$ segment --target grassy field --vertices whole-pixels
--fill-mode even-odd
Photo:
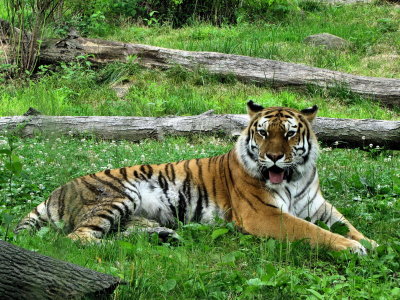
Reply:
[[[399,27],[400,9],[390,5],[378,5],[328,6],[318,6],[316,10],[305,7],[302,12],[292,15],[280,23],[246,23],[235,26],[227,26],[217,27],[205,24],[199,24],[178,29],[173,29],[169,26],[153,27],[141,27],[129,25],[117,28],[100,36],[111,40],[120,40],[126,42],[147,44],[163,47],[195,51],[211,51],[251,56],[305,64],[317,67],[369,76],[397,78],[400,76],[400,61],[395,59],[390,55],[397,55],[400,48],[400,32]],[[322,47],[315,47],[304,44],[303,39],[310,35],[325,32],[330,33],[351,41],[352,45],[348,50],[327,50]]]
[[[177,67],[167,72],[143,70],[133,63],[111,65],[101,70],[92,70],[85,60],[72,64],[62,64],[56,69],[43,67],[37,78],[28,82],[15,81],[0,85],[0,116],[21,115],[31,106],[48,115],[128,115],[150,116],[173,115],[193,115],[212,109],[219,113],[245,113],[244,102],[253,99],[267,105],[279,105],[301,108],[315,104],[320,106],[320,116],[356,118],[399,119],[399,108],[389,110],[381,107],[376,103],[351,94],[343,87],[328,91],[311,87],[302,93],[291,90],[276,91],[269,88],[243,84],[228,76],[213,76],[201,70],[190,73]],[[396,78],[400,77],[400,32],[399,27],[400,9],[391,5],[372,5],[336,6],[311,6],[278,23],[241,23],[237,25],[217,27],[205,24],[197,24],[177,29],[167,25],[147,27],[129,24],[119,27],[111,27],[97,35],[102,38],[188,50],[221,52],[247,55],[300,63],[363,75]],[[306,45],[302,40],[308,35],[323,32],[336,34],[351,41],[352,47],[342,50],[331,50]],[[130,80],[132,86],[124,99],[119,99],[111,85]]]
[[[400,247],[399,237],[400,209],[400,157],[398,152],[373,150],[369,151],[323,148],[319,164],[321,184],[326,198],[337,206],[363,233],[379,242],[381,246],[365,258],[351,254],[332,252],[322,249],[312,249],[302,242],[282,243],[272,239],[263,239],[241,234],[229,224],[210,226],[191,224],[179,227],[178,233],[183,237],[179,245],[159,244],[156,238],[138,235],[127,238],[110,235],[102,245],[83,246],[69,241],[64,235],[45,227],[32,236],[24,234],[13,236],[11,232],[6,235],[6,225],[0,226],[1,239],[7,238],[15,244],[40,253],[124,278],[130,284],[119,287],[115,294],[116,299],[293,299],[297,298],[320,299],[392,299],[399,297]],[[162,142],[144,141],[140,143],[100,141],[89,139],[39,137],[35,139],[17,140],[15,153],[20,157],[24,167],[22,173],[13,179],[11,186],[0,190],[0,198],[3,204],[0,208],[0,213],[14,216],[13,224],[33,207],[45,199],[55,187],[75,177],[107,168],[146,163],[157,163],[222,154],[233,146],[233,141],[209,137],[169,138]],[[227,228],[225,235],[214,238],[217,229]]]
[[[362,150],[322,148],[319,163],[319,171],[323,194],[361,231],[381,245],[364,258],[345,252],[334,252],[323,249],[312,249],[304,242],[287,243],[240,234],[231,224],[222,222],[215,226],[190,224],[179,226],[178,231],[183,240],[176,245],[159,244],[157,238],[138,234],[125,238],[117,234],[108,236],[104,244],[84,246],[70,241],[61,233],[47,227],[34,234],[13,235],[12,229],[21,217],[43,200],[58,186],[76,177],[106,169],[145,163],[160,163],[223,154],[233,147],[234,141],[215,137],[167,138],[160,142],[148,140],[137,143],[122,141],[102,141],[90,138],[40,136],[36,138],[15,139],[12,162],[15,175],[10,173],[10,161],[0,151],[0,238],[27,249],[123,278],[128,284],[117,289],[114,299],[400,299],[400,152],[380,149],[373,146]],[[245,113],[245,103],[249,98],[266,106],[276,105],[303,108],[316,104],[320,107],[319,116],[400,120],[400,108],[389,109],[350,93],[343,87],[328,91],[310,87],[307,91],[279,90],[241,83],[228,76],[215,76],[201,70],[191,73],[177,67],[165,72],[142,69],[134,63],[111,65],[103,69],[92,69],[88,61],[82,60],[71,64],[61,64],[57,67],[43,67],[31,80],[13,80],[0,83],[0,116],[21,115],[31,106],[47,115],[112,115],[135,116],[192,115],[214,109],[216,113]],[[255,56],[299,63],[362,75],[400,78],[400,7],[379,2],[380,4],[345,6],[303,5],[301,10],[279,22],[239,23],[235,25],[212,26],[207,24],[195,24],[178,29],[165,25],[145,26],[127,23],[119,27],[107,26],[104,30],[90,33],[93,37],[196,51],[214,51]],[[353,46],[344,50],[330,50],[305,45],[302,41],[309,34],[328,32],[350,40]],[[112,86],[129,80],[132,85],[124,98],[118,98]],[[6,135],[0,133],[0,150],[8,148]]]

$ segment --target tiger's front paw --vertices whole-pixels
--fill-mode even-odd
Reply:
[[[341,243],[336,244],[334,248],[339,251],[345,250],[348,249],[353,253],[360,255],[366,255],[367,253],[367,249],[359,242],[354,240],[346,239],[346,241],[342,241]]]

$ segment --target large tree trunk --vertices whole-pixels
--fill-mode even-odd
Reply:
[[[101,65],[117,61],[127,62],[129,56],[137,56],[139,64],[146,67],[166,69],[176,65],[192,70],[196,68],[203,68],[214,74],[230,74],[243,81],[276,87],[282,87],[289,86],[303,88],[312,85],[325,88],[333,88],[337,87],[346,88],[357,94],[379,100],[382,104],[390,106],[400,106],[400,79],[394,79],[359,76],[298,64],[245,56],[210,52],[195,52],[170,49],[138,44],[133,44],[95,39],[82,38],[76,35],[71,35],[63,40],[46,40],[41,50],[40,59],[42,63],[57,63],[61,61],[74,61],[78,55],[85,55],[94,64]]]
[[[0,240],[0,299],[25,299],[29,300],[34,299],[80,299],[84,297],[93,296],[99,297],[111,294],[117,286],[121,283],[121,279],[78,266],[73,264],[61,261],[26,250]]]
[[[52,116],[28,116],[0,117],[0,130],[11,129],[19,126],[20,133],[24,136],[31,136],[38,132],[53,133],[58,135],[63,134],[91,134],[102,138],[115,140],[122,139],[137,141],[147,138],[161,138],[165,135],[187,136],[200,133],[218,134],[222,133],[229,136],[238,136],[248,122],[248,115],[214,115],[210,112],[195,116],[163,117],[158,118],[152,117],[116,117],[94,116],[90,117]],[[371,144],[394,149],[400,149],[400,121],[389,121],[365,119],[363,120],[347,119],[317,118],[313,125],[319,140],[329,144],[339,144],[339,146],[362,147]]]

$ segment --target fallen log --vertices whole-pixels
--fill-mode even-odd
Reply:
[[[253,57],[212,52],[196,52],[170,49],[138,44],[132,44],[96,39],[83,38],[71,33],[67,38],[60,40],[54,39],[45,41],[42,45],[40,56],[40,62],[46,64],[64,61],[74,61],[79,56],[84,56],[95,65],[102,65],[112,62],[120,61],[125,62],[129,61],[129,57],[137,56],[137,62],[144,67],[166,69],[179,65],[190,70],[202,68],[214,74],[232,75],[244,82],[251,82],[276,88],[283,87],[289,87],[306,88],[311,85],[326,88],[344,87],[357,94],[374,99],[387,106],[400,107],[400,79],[396,79],[360,76],[298,64]]]
[[[69,263],[65,262],[30,251],[24,249],[0,240],[0,291],[1,299],[78,299],[95,296],[100,297],[110,295],[121,282],[120,278],[98,272]]]
[[[79,116],[75,117],[69,116],[17,116],[0,118],[0,130],[17,128],[22,136],[32,136],[38,133],[51,133],[57,135],[79,135],[86,134],[110,140],[117,140],[124,139],[134,141],[138,141],[148,138],[162,139],[165,135],[188,136],[195,134],[222,134],[230,136],[238,136],[247,123],[249,116],[232,114],[222,115],[214,115],[211,111],[203,114],[194,116],[157,117],[133,117]],[[316,119],[313,126],[320,141],[329,144],[339,144],[339,146],[358,147],[368,146],[370,144],[382,146],[391,149],[400,149],[400,121],[393,121],[362,119],[338,119],[321,117]]]
[[[75,61],[79,57],[85,57],[95,65],[101,66],[113,62],[129,62],[133,56],[137,56],[137,62],[144,67],[167,69],[178,65],[190,70],[202,68],[214,74],[231,75],[242,81],[265,85],[275,88],[284,87],[293,87],[303,89],[309,86],[317,86],[323,88],[346,88],[356,94],[376,100],[389,107],[400,107],[400,79],[360,76],[298,64],[253,57],[213,52],[199,52],[178,50],[138,44],[133,44],[97,39],[84,38],[79,36],[76,31],[72,31],[65,39],[44,39],[39,54],[39,64],[50,64]],[[0,19],[0,34],[3,40],[7,40],[10,25],[7,21]]]

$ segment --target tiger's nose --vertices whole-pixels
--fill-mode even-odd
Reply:
[[[266,154],[267,157],[274,162],[278,161],[279,159],[283,158],[284,155],[280,153],[278,154]]]

